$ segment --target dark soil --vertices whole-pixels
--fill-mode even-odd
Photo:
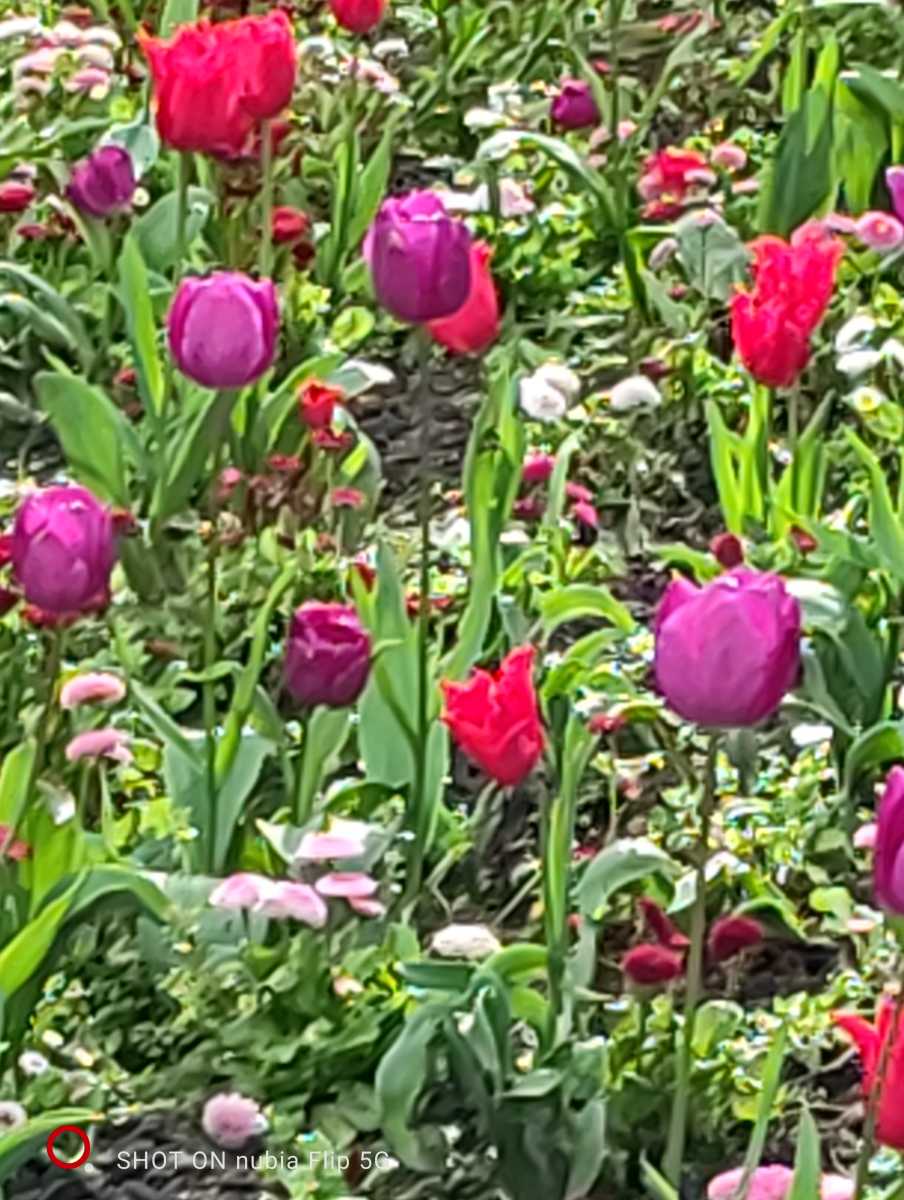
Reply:
[[[280,1187],[264,1182],[256,1172],[236,1166],[236,1155],[210,1144],[190,1118],[173,1115],[149,1114],[120,1124],[99,1127],[88,1164],[68,1172],[50,1163],[43,1146],[7,1185],[7,1200],[284,1200],[285,1193]],[[264,1146],[250,1143],[242,1153],[246,1156],[263,1154]],[[226,1166],[218,1166],[224,1155]]]

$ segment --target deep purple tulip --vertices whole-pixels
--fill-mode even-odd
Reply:
[[[418,324],[448,316],[460,309],[469,295],[471,276],[471,238],[465,224],[448,215],[440,197],[427,189],[384,200],[365,238],[363,252],[371,270],[375,292],[380,303],[401,321]]]
[[[310,601],[298,608],[292,617],[286,649],[285,678],[287,689],[298,703],[306,707],[321,705],[336,708],[347,707],[357,699],[366,684],[370,667],[371,639],[361,625],[353,608],[339,604]]]
[[[904,768],[896,765],[888,774],[878,813],[878,825],[875,844],[874,878],[876,899],[885,909],[904,916]]]
[[[576,130],[598,125],[600,121],[600,113],[590,85],[585,80],[570,78],[562,79],[559,92],[553,100],[550,112],[553,122],[566,130]]]
[[[33,493],[24,500],[17,512],[12,534],[11,553],[15,574],[29,602],[52,614],[74,613],[90,608],[103,599],[109,589],[109,578],[117,555],[112,513],[86,489],[75,486],[53,486]]]
[[[128,206],[132,199],[137,185],[131,156],[124,148],[116,145],[106,145],[97,149],[87,158],[78,163],[73,170],[66,194],[69,199],[81,212],[93,217],[104,218]]]
[[[195,382],[212,389],[231,389],[245,386],[257,380],[273,363],[280,323],[277,296],[273,282],[268,279],[256,281],[242,273],[222,271],[203,277],[187,277],[179,286],[168,315],[169,348],[180,371]]]
[[[893,210],[899,220],[904,221],[904,166],[894,166],[887,169],[885,173],[885,182],[891,197]]]
[[[708,727],[749,727],[771,715],[799,678],[801,619],[799,606],[778,576],[739,568],[726,573],[701,588],[682,578],[672,582],[664,594],[655,619],[655,673],[657,686],[675,712],[686,719]]]

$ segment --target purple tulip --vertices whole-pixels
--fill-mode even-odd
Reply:
[[[878,825],[875,843],[874,879],[876,899],[885,909],[904,916],[904,768],[896,765],[888,774],[885,787],[878,811]]]
[[[15,574],[29,602],[52,614],[66,614],[86,610],[103,600],[109,590],[109,578],[117,555],[112,514],[86,489],[73,486],[55,486],[31,493],[17,511],[12,534],[11,551]]]
[[[72,172],[66,195],[79,211],[93,217],[104,218],[128,206],[131,201],[137,186],[132,159],[124,148],[116,145],[106,145],[97,149],[88,157],[76,165]]]
[[[221,271],[205,277],[187,277],[179,286],[168,315],[169,348],[180,371],[194,381],[208,388],[222,390],[243,387],[257,380],[273,364],[279,327],[279,315],[276,289],[270,279],[256,281],[241,273]]]
[[[683,578],[670,583],[660,603],[655,622],[655,673],[657,686],[675,712],[686,719],[708,727],[742,727],[756,724],[775,712],[786,692],[796,684],[800,667],[801,609],[778,576],[739,568],[725,573],[701,589]]]
[[[297,702],[306,707],[321,705],[336,708],[346,707],[356,700],[366,684],[370,667],[370,638],[360,623],[353,608],[339,604],[310,601],[298,608],[292,619],[286,648],[285,679],[288,690]]]
[[[904,166],[894,166],[887,169],[885,173],[885,182],[891,197],[893,209],[898,219],[904,221]]]
[[[567,78],[562,80],[559,92],[553,100],[550,112],[553,122],[566,130],[576,130],[598,125],[600,120],[600,113],[589,83],[581,79]]]
[[[380,303],[401,321],[418,324],[448,316],[460,309],[469,295],[471,276],[471,238],[465,224],[447,214],[441,199],[433,192],[424,190],[385,200],[366,236],[363,251],[371,270],[375,292]]]

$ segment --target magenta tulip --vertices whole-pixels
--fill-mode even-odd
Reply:
[[[878,825],[875,842],[875,860],[874,875],[876,899],[886,910],[904,916],[904,768],[896,765],[888,774],[878,813]]]
[[[384,201],[365,239],[363,251],[371,271],[375,291],[380,304],[402,321],[416,325],[449,316],[459,310],[468,298],[471,282],[471,238],[466,226],[460,221],[448,215],[441,199],[433,191],[414,191]]]
[[[273,363],[279,327],[279,313],[275,287],[270,279],[256,281],[241,273],[222,271],[203,277],[188,277],[180,284],[169,312],[168,329],[170,350],[179,369],[184,375],[205,387],[222,390],[244,387],[260,378]]]
[[[285,672],[286,686],[295,700],[305,707],[324,706],[336,708],[347,707],[355,702],[366,684],[370,668],[370,637],[361,625],[353,608],[339,604],[310,601],[297,609],[292,619],[286,649]]]
[[[131,156],[124,148],[116,145],[107,145],[99,148],[74,168],[66,192],[67,197],[81,212],[96,218],[104,218],[127,207],[131,202],[137,185]]]
[[[885,171],[885,183],[890,195],[894,212],[899,220],[904,221],[904,166],[892,166]]]
[[[562,81],[560,90],[552,102],[550,114],[554,123],[567,130],[575,130],[599,125],[600,113],[590,85],[585,80],[568,78]]]
[[[754,725],[774,713],[787,691],[794,687],[800,671],[800,608],[779,577],[738,567],[701,588],[682,578],[671,582],[660,603],[655,622],[655,674],[657,686],[675,712],[686,719],[707,727],[742,727]]]
[[[55,486],[31,493],[18,509],[12,533],[11,554],[15,573],[28,601],[51,614],[76,613],[93,607],[106,596],[116,555],[114,524],[111,512],[84,488],[73,486]]]

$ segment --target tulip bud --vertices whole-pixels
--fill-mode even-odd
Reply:
[[[128,206],[132,199],[137,185],[131,156],[122,146],[107,145],[99,148],[74,168],[65,194],[80,212],[96,218],[104,218]]]
[[[886,909],[895,914],[904,915],[904,768],[896,766],[889,771],[878,811],[878,826],[875,842],[875,857],[874,880],[877,901]]]
[[[684,972],[684,960],[681,954],[665,946],[650,943],[637,945],[626,952],[621,961],[621,969],[628,981],[638,987],[652,987],[670,982],[680,977]]]
[[[722,963],[736,956],[745,950],[758,946],[764,939],[764,930],[760,923],[752,918],[740,915],[728,915],[715,921],[710,930],[707,943],[710,956],[715,963]]]
[[[683,934],[656,902],[647,897],[641,897],[638,902],[638,908],[641,913],[647,932],[656,939],[657,943],[676,951],[686,950],[690,943],[688,938]]]
[[[168,330],[170,350],[180,371],[195,382],[212,389],[231,389],[243,387],[255,381],[269,369],[274,359],[279,328],[279,314],[275,287],[270,280],[255,281],[242,273],[221,271],[206,277],[187,277],[179,286],[168,315]]]
[[[287,206],[280,206],[273,210],[271,231],[272,239],[276,244],[290,244],[299,240],[304,237],[310,232],[311,226],[310,218],[303,211]]]
[[[741,565],[744,561],[744,553],[742,541],[735,535],[724,531],[712,538],[709,544],[710,551],[722,567],[731,569]]]
[[[671,582],[660,604],[655,621],[655,672],[657,685],[673,709],[683,718],[709,727],[744,727],[756,724],[775,712],[786,692],[796,685],[800,668],[801,609],[778,576],[736,568],[700,588],[682,578]]]
[[[381,22],[385,14],[386,0],[330,0],[330,8],[337,22],[348,31],[359,34],[367,33]]]
[[[447,214],[441,198],[427,189],[384,201],[365,239],[363,251],[372,275],[375,292],[380,303],[401,321],[418,324],[449,316],[459,310],[468,298],[471,285],[471,237],[465,225]]]
[[[580,79],[567,78],[562,81],[559,92],[552,102],[550,113],[552,121],[566,130],[576,130],[597,125],[600,120],[599,110],[589,83]]]
[[[17,513],[12,535],[11,552],[15,574],[29,602],[54,617],[86,611],[97,605],[107,593],[116,551],[112,514],[90,492],[81,487],[56,486],[32,493],[24,500]]]
[[[35,197],[36,193],[34,188],[30,184],[7,180],[0,185],[0,213],[18,213],[27,209]]]
[[[286,648],[285,679],[288,690],[299,704],[306,707],[322,706],[341,708],[353,704],[364,689],[370,670],[370,637],[361,625],[353,608],[339,604],[310,601],[297,609],[292,619]]]
[[[527,484],[543,483],[549,480],[553,472],[556,461],[555,456],[547,453],[537,452],[525,458],[522,470],[522,481]]]

